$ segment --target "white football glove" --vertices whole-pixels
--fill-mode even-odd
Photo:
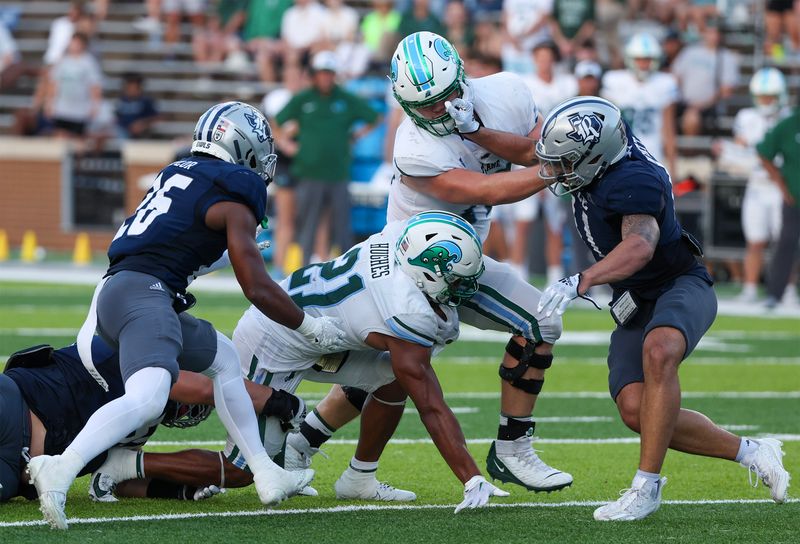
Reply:
[[[316,317],[305,314],[304,320],[296,330],[310,341],[320,346],[323,350],[333,353],[345,350],[345,340],[341,322],[338,319],[326,316]]]
[[[474,106],[471,102],[462,98],[457,98],[452,101],[445,101],[445,109],[454,121],[457,129],[460,134],[469,134],[479,131],[480,125],[474,116]]]
[[[199,501],[208,499],[213,497],[217,495],[226,493],[226,488],[221,488],[215,485],[209,485],[209,486],[197,488],[193,496],[193,501]]]
[[[563,315],[567,307],[572,300],[579,297],[589,301],[599,310],[600,308],[592,298],[586,295],[579,295],[578,288],[582,274],[575,274],[575,275],[563,278],[557,282],[547,287],[541,296],[537,309],[538,312],[545,314],[545,317],[550,317],[555,310],[558,316]]]
[[[489,501],[492,496],[503,497],[509,496],[510,493],[500,489],[490,483],[482,475],[476,475],[464,484],[464,499],[455,509],[454,513],[457,513],[466,508],[473,509],[485,506]]]

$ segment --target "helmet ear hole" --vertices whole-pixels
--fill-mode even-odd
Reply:
[[[255,169],[257,165],[257,162],[255,156],[251,156],[249,160],[249,166],[251,169]]]

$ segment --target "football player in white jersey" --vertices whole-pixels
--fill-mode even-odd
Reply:
[[[666,166],[671,175],[675,173],[677,150],[675,119],[675,109],[679,94],[677,81],[673,75],[659,70],[662,58],[662,49],[655,37],[646,33],[637,33],[627,42],[624,52],[627,69],[610,71],[604,74],[602,81],[601,96],[611,101],[619,107],[625,119],[654,158]]]
[[[749,87],[755,107],[740,109],[735,118],[733,132],[735,146],[726,150],[725,156],[734,158],[749,172],[748,181],[742,205],[742,227],[747,244],[744,262],[744,284],[740,299],[744,302],[754,302],[757,298],[757,288],[762,268],[764,251],[769,241],[777,239],[781,226],[783,196],[777,185],[771,181],[755,152],[755,145],[761,141],[768,130],[792,112],[787,105],[787,90],[784,75],[775,68],[762,68],[753,75]]]
[[[536,167],[510,171],[511,163],[529,166],[535,163],[535,139],[538,135],[537,110],[529,91],[517,75],[502,73],[476,79],[466,79],[459,55],[444,38],[429,32],[417,32],[401,40],[392,58],[391,79],[395,96],[408,116],[398,128],[394,149],[395,179],[390,190],[388,221],[402,220],[426,210],[444,209],[462,217],[472,224],[482,241],[488,233],[490,206],[521,200],[545,188]],[[530,438],[533,432],[532,410],[544,382],[544,372],[552,363],[552,346],[561,334],[561,319],[545,318],[535,310],[541,293],[519,277],[510,266],[485,258],[486,269],[480,280],[478,292],[458,308],[460,320],[480,328],[512,332],[500,369],[502,399],[498,438],[490,447],[486,470],[495,478],[537,491],[559,490],[572,483],[572,476],[548,466],[534,453]]]
[[[473,227],[458,216],[439,210],[415,215],[407,221],[393,223],[333,261],[305,266],[280,283],[297,304],[313,315],[341,316],[346,350],[335,354],[310,346],[293,332],[270,320],[252,307],[240,319],[233,336],[244,372],[250,381],[292,393],[303,379],[358,387],[371,393],[367,405],[386,403],[401,410],[407,394],[411,397],[430,436],[456,476],[465,484],[464,500],[456,509],[483,507],[491,497],[509,495],[486,481],[469,453],[459,423],[446,404],[430,357],[459,336],[458,307],[478,292],[478,280],[484,271],[481,243]],[[199,481],[221,486],[227,465],[229,484],[247,485],[250,481],[238,470],[247,466],[237,448],[229,441],[225,454],[232,465],[221,462],[216,453],[192,451],[167,454],[126,455],[129,467],[107,466],[101,469],[113,479],[114,473],[127,473],[140,466],[147,476],[183,484]],[[362,490],[373,480],[373,495],[352,498],[378,499],[387,489],[375,479],[373,462],[365,462],[356,467],[363,475],[357,487]],[[271,420],[264,431],[265,446],[271,455],[279,454],[284,435]],[[366,409],[361,426],[379,426],[382,422],[370,418]],[[337,497],[348,484],[340,479],[336,485]],[[192,464],[191,475],[184,469],[189,458]]]

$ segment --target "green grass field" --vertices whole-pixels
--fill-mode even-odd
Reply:
[[[358,428],[353,424],[341,430],[325,448],[330,458],[315,457],[317,498],[298,497],[269,512],[259,507],[254,489],[230,490],[224,495],[200,503],[128,499],[116,504],[93,504],[86,495],[87,478],[77,480],[70,493],[67,506],[72,528],[64,535],[39,526],[38,504],[16,499],[0,506],[0,542],[109,542],[121,539],[151,542],[259,541],[280,542],[574,542],[800,542],[800,501],[777,506],[770,501],[767,488],[749,486],[747,471],[734,463],[669,452],[663,472],[669,479],[661,511],[640,523],[602,524],[592,520],[592,509],[628,485],[638,462],[637,437],[623,426],[607,393],[605,357],[612,322],[607,312],[570,309],[565,317],[565,334],[536,410],[538,444],[543,459],[576,477],[573,486],[555,494],[536,494],[505,484],[512,496],[494,501],[495,508],[453,515],[452,508],[460,499],[462,488],[438,455],[414,412],[407,413],[380,463],[379,478],[419,494],[410,506],[337,501],[332,486],[353,453]],[[700,410],[732,431],[750,436],[779,435],[784,439],[785,463],[790,473],[800,473],[800,320],[720,317],[698,350],[684,363],[681,373],[685,407]],[[72,342],[90,301],[92,288],[0,283],[0,362],[17,349],[45,341],[58,346]],[[503,348],[501,343],[461,341],[450,347],[434,362],[445,391],[464,429],[470,449],[481,467],[497,425],[498,391],[497,365]],[[214,414],[207,422],[191,430],[160,429],[147,449],[166,451],[195,447],[220,448],[225,434]],[[201,293],[194,314],[210,320],[222,331],[230,334],[246,304],[241,296]],[[318,384],[305,384],[299,392],[313,403],[328,389]]]

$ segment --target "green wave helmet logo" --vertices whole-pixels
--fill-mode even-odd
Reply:
[[[407,259],[410,264],[428,269],[438,276],[452,268],[452,263],[456,263],[461,261],[463,254],[461,248],[453,242],[449,241],[441,241],[433,244],[427,248],[415,258]]]

